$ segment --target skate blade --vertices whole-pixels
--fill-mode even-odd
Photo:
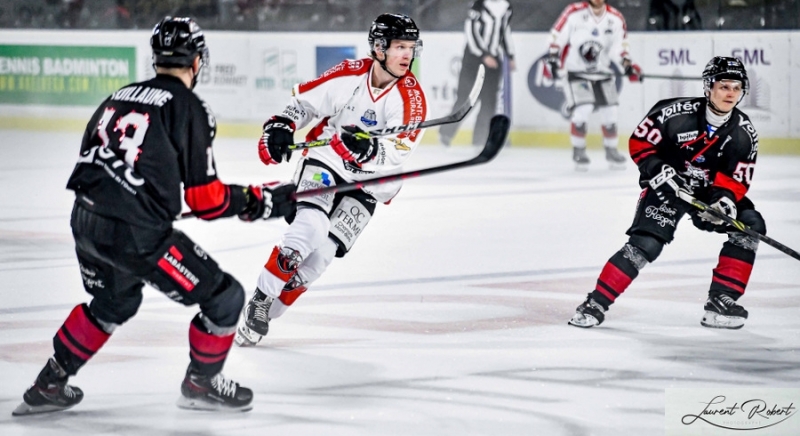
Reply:
[[[28,404],[23,401],[13,412],[12,410],[12,416],[24,416],[29,415],[46,413],[60,411],[69,409],[74,406],[66,406],[68,407],[53,405],[49,405],[33,406]]]
[[[199,399],[193,399],[182,396],[177,400],[176,405],[180,408],[188,410],[194,410],[218,412],[228,413],[229,412],[246,412],[252,410],[252,403],[242,406],[235,407],[233,406],[226,406],[220,403],[215,403],[209,402]]]
[[[589,168],[589,164],[588,163],[582,164],[584,163],[575,163],[575,171],[582,172],[588,172]]]
[[[577,313],[567,322],[571,325],[582,328],[590,328],[599,325],[598,320],[594,316]]]
[[[237,333],[235,337],[235,342],[238,346],[243,347],[251,347],[256,345],[261,341],[262,336],[254,332],[246,326],[242,326],[237,329]]]
[[[712,311],[706,311],[701,321],[701,325],[709,328],[732,329],[741,329],[744,325],[745,319],[741,317],[730,317],[722,315]]]

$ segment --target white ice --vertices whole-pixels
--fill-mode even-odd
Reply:
[[[584,331],[565,323],[592,288],[605,261],[624,244],[638,194],[637,172],[631,162],[625,171],[609,171],[598,149],[589,149],[593,162],[588,173],[574,172],[567,149],[510,148],[483,166],[410,180],[389,207],[382,204],[350,255],[335,261],[324,276],[281,318],[273,321],[269,335],[257,348],[231,350],[224,373],[255,391],[254,409],[249,413],[221,414],[185,411],[174,406],[188,360],[187,325],[197,309],[184,308],[148,287],[140,310],[71,381],[87,395],[72,411],[13,419],[10,414],[52,351],[51,339],[71,309],[90,298],[82,289],[69,228],[72,193],[63,188],[76,158],[80,133],[1,131],[0,144],[0,435],[15,435],[365,435],[653,435],[665,432],[665,388],[800,387],[800,263],[762,243],[746,295],[740,301],[751,313],[743,330],[726,331],[701,328],[702,306],[724,236],[699,232],[682,220],[676,239],[620,298],[602,326]],[[233,219],[209,223],[189,220],[177,224],[252,292],[259,271],[287,224],[277,221],[250,224]],[[800,250],[800,157],[760,156],[750,196],[765,217],[772,238]],[[225,182],[251,183],[291,177],[293,165],[266,169],[257,159],[254,140],[220,139],[215,146],[219,173]],[[478,150],[468,147],[422,146],[410,165],[420,167],[467,159]]]

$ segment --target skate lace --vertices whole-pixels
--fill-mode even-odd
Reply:
[[[721,304],[727,308],[731,308],[736,306],[736,302],[729,296],[723,294],[723,295],[718,296],[718,300],[719,300]]]
[[[237,383],[232,380],[227,380],[222,374],[218,374],[210,380],[211,384],[217,392],[224,396],[232,397],[236,395]]]
[[[254,302],[254,318],[259,321],[264,322],[268,322],[268,310],[270,305],[265,302]]]

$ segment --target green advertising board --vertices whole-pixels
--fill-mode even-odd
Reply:
[[[134,81],[136,64],[135,47],[48,46],[30,45],[0,45],[0,104],[17,104],[95,106],[116,90]]]

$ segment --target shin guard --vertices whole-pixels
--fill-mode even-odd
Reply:
[[[233,329],[226,329],[226,333],[218,335],[213,333],[207,328],[199,314],[195,316],[190,325],[189,335],[191,367],[200,373],[210,376],[221,372],[228,353],[232,345],[234,337],[234,333]]]
[[[74,308],[53,339],[56,360],[69,376],[75,375],[80,368],[103,346],[110,336],[90,312],[88,305],[82,304]]]

